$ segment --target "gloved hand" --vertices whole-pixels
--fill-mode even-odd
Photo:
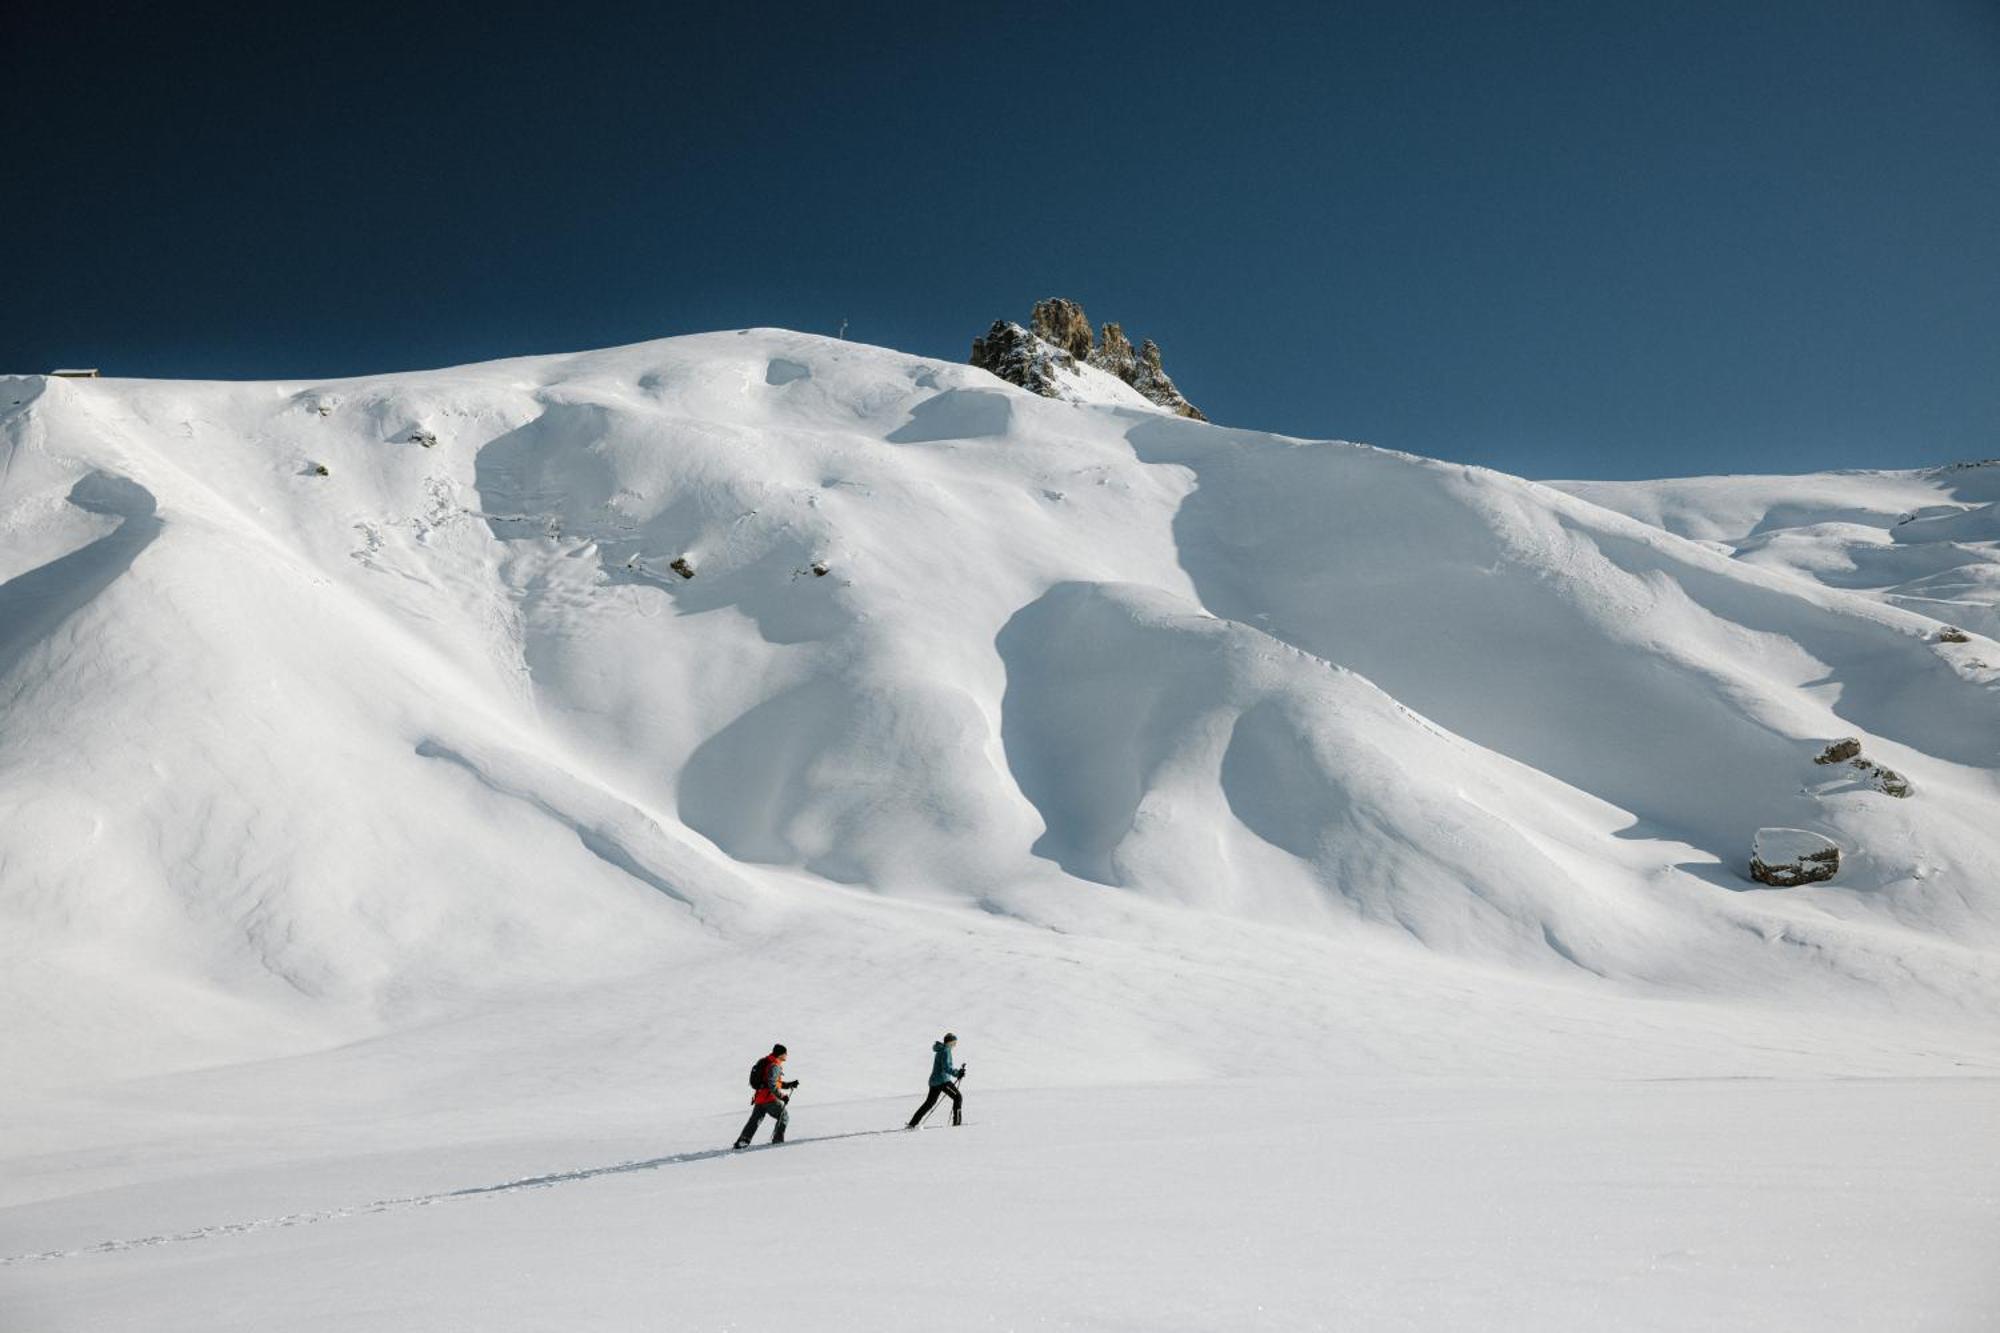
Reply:
[[[965,1065],[958,1068],[955,1075],[956,1078],[962,1078],[966,1075],[969,1065]]]
[[[800,1085],[798,1080],[783,1082],[780,1086],[786,1089],[795,1089]]]

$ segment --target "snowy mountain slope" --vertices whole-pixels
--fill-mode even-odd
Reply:
[[[1544,486],[1381,451],[1224,431],[1126,402],[1048,402],[967,368],[785,332],[751,331],[325,386],[9,380],[5,657],[5,915],[39,973],[9,1003],[76,988],[132,1046],[208,1059],[206,1006],[232,1013],[230,1044],[300,1023],[282,1042],[412,1020],[497,988],[640,970],[691,950],[745,948],[812,878],[1049,922],[1110,883],[1149,900],[1372,939],[1388,934],[1501,965],[1745,995],[1846,976],[1956,996],[1993,994],[1996,672],[1913,612],[1787,579]],[[1837,881],[1776,896],[1740,893],[1751,834],[1763,824],[1823,830],[1849,851]],[[1827,738],[1851,733],[1918,787],[1900,802],[1810,763]],[[164,984],[201,997],[162,1014],[149,998]]]
[[[1621,836],[1681,838],[1728,864],[1749,811],[1768,824],[1812,824],[1879,860],[1848,882],[1896,890],[1871,904],[1950,914],[1953,930],[1991,931],[1991,902],[1965,900],[1956,885],[1981,880],[1994,755],[2000,751],[1995,672],[1972,645],[1934,644],[1935,622],[1737,566],[1708,549],[1515,478],[1362,448],[1310,448],[1242,435],[1225,449],[1170,422],[1134,432],[1142,458],[1192,461],[1200,484],[1176,518],[1182,553],[1208,606],[1359,670],[1400,700],[1466,737],[1606,798],[1634,817]],[[1921,839],[1912,835],[1912,808],[1856,798],[1809,762],[1827,736],[1861,734],[1868,754],[1929,774],[1936,788]],[[1954,867],[1944,889],[1933,878],[1945,856]]]
[[[977,1270],[976,1307],[994,1322],[1103,1327],[1102,1301],[1029,1295],[1152,1282],[1135,1327],[1439,1323],[1478,1309],[1539,1328],[1733,1319],[1775,1288],[1804,1322],[1864,1328],[1921,1307],[1946,1327],[1982,1301],[1962,1271],[1991,1245],[1976,1227],[2000,1018],[2000,721],[1989,641],[1943,642],[1921,602],[1717,547],[1764,522],[1777,500],[1588,495],[1356,445],[1290,440],[1183,420],[1080,376],[1069,400],[1040,399],[974,369],[779,330],[756,330],[322,385],[0,380],[0,1221],[0,1316],[47,1328],[412,1327],[533,1328],[581,1308],[615,1328],[668,1308],[692,1327],[724,1326],[758,1282],[772,1187],[839,1244],[791,1254],[806,1285],[788,1311],[809,1327],[916,1328],[936,1312],[908,1269]],[[937,1141],[883,1139],[943,1025],[968,1035],[973,1125],[949,1150],[971,1183],[947,1205],[923,1194]],[[713,1160],[740,1117],[742,1065],[777,1038],[796,1052],[802,1153]],[[1830,835],[1845,853],[1832,882],[1764,891],[1744,874],[1754,834],[1772,825]],[[1851,514],[1939,504],[1928,480],[1826,481]],[[1915,1198],[1890,1279],[1856,1282],[1875,1216]],[[1818,753],[1845,735],[1914,784],[1906,799]],[[1275,1208],[1213,1208],[1210,1160]],[[532,1293],[481,1277],[494,1256],[544,1274]],[[1320,1256],[1316,1264],[1245,1266],[1248,1252]],[[1138,1225],[1107,1249],[1106,1207]]]
[[[1801,575],[1832,587],[1855,590],[1992,639],[2000,631],[2000,462],[1990,461],[1914,471],[1825,473],[1802,476],[1735,476],[1635,482],[1558,482],[1561,489],[1676,533],[1712,543],[1744,562]]]

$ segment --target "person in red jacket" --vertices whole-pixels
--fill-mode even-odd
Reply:
[[[788,1092],[798,1086],[798,1080],[786,1081],[782,1079],[783,1066],[787,1057],[787,1047],[775,1043],[770,1054],[760,1059],[753,1068],[751,1081],[754,1089],[752,1114],[732,1147],[739,1150],[749,1146],[763,1119],[768,1115],[776,1122],[771,1144],[783,1144],[788,1124]]]

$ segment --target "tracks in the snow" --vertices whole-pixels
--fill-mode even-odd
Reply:
[[[738,1151],[728,1148],[693,1151],[602,1166],[514,1179],[500,1183],[380,1200],[370,1203],[226,1223],[141,1237],[110,1240],[86,1247],[0,1257],[0,1267],[147,1248],[317,1223],[412,1208],[427,1207],[459,1199],[554,1187],[611,1175],[627,1174],[769,1150],[777,1145],[766,1144]],[[794,1147],[903,1132],[899,1129],[854,1131],[787,1140],[785,1147]]]

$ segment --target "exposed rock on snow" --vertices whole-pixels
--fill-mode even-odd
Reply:
[[[1136,352],[1119,323],[1105,323],[1100,340],[1093,341],[1087,316],[1079,304],[1064,298],[1048,298],[1033,306],[1030,330],[1007,321],[996,321],[986,335],[974,341],[970,363],[1044,397],[1064,398],[1061,373],[1077,374],[1080,364],[1101,370],[1125,383],[1149,401],[1189,419],[1207,421],[1206,416],[1182,395],[1164,370],[1158,345],[1149,339]]]
[[[1832,879],[1838,871],[1841,855],[1838,845],[1822,835],[1805,830],[1785,828],[1761,828],[1755,835],[1749,869],[1752,880],[1776,887],[1793,887]]]
[[[1970,636],[1956,626],[1946,625],[1939,630],[1936,637],[1940,643],[1970,643]]]
[[[1869,784],[1879,791],[1893,797],[1906,798],[1913,794],[1912,784],[1901,773],[1861,757],[1857,757],[1850,761],[1852,767],[1864,774]]]
[[[1089,363],[1114,375],[1128,383],[1132,382],[1137,366],[1137,354],[1118,322],[1107,322],[1102,327],[1096,349],[1089,354]]]
[[[1036,303],[1031,312],[1031,329],[1036,336],[1079,361],[1089,358],[1094,346],[1089,321],[1081,306],[1065,298],[1049,298]]]
[[[974,339],[969,363],[1003,380],[1045,397],[1058,398],[1063,396],[1057,372],[1062,369],[1074,373],[1078,363],[1069,353],[1041,339],[1015,323],[997,319],[984,337]]]
[[[1206,422],[1206,416],[1182,395],[1162,366],[1160,348],[1149,338],[1140,346],[1137,366],[1126,381],[1148,399],[1185,417]]]
[[[693,564],[683,555],[674,559],[669,566],[672,571],[684,579],[691,580],[695,577],[696,571]]]
[[[1870,787],[1893,797],[1906,798],[1913,794],[1912,784],[1900,773],[1863,756],[1859,737],[1846,737],[1829,743],[1814,759],[1815,764],[1824,765],[1845,764],[1857,771]]]

